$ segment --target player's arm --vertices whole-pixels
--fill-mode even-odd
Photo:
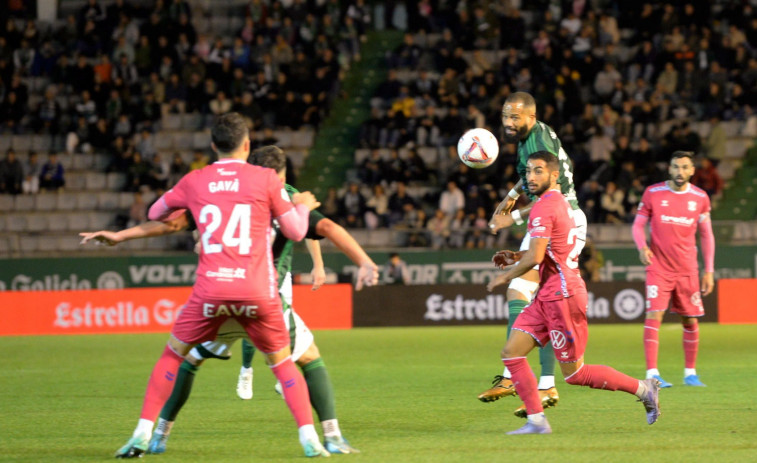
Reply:
[[[648,246],[645,229],[649,219],[646,215],[637,214],[632,226],[632,235],[637,248],[639,251],[639,258],[642,264],[646,266],[650,265],[654,255]]]
[[[519,198],[523,183],[522,179],[519,179],[515,185],[510,191],[505,199],[501,201],[495,210],[493,216],[508,214],[512,209]]]
[[[505,266],[506,267],[514,264],[520,260],[525,252],[526,251],[522,251],[500,250],[493,256],[492,261],[496,267],[502,270],[506,270]]]
[[[527,218],[533,206],[533,202],[524,207],[505,214],[493,215],[489,223],[489,228],[492,234],[496,234],[499,230],[511,227],[513,224],[522,225]]]
[[[313,264],[313,268],[311,272],[311,276],[313,280],[313,285],[312,290],[318,290],[324,283],[326,278],[322,254],[320,244],[317,240],[306,239],[305,242]]]
[[[186,211],[179,216],[166,222],[156,221],[151,221],[117,232],[108,231],[84,232],[79,234],[82,238],[80,244],[85,244],[90,241],[101,243],[112,246],[125,241],[160,236],[177,232],[186,229],[189,224]]]
[[[546,254],[546,250],[549,243],[549,238],[532,237],[530,241],[528,250],[523,253],[518,265],[512,266],[502,274],[494,278],[487,286],[487,290],[491,291],[496,287],[502,285],[508,285],[512,280],[521,276],[531,270],[535,266],[541,264]]]
[[[322,218],[316,225],[316,233],[328,239],[354,263],[359,267],[358,275],[356,285],[356,290],[361,290],[363,286],[372,286],[378,283],[378,267],[357,242],[344,228],[327,218]]]
[[[701,291],[704,296],[708,295],[714,290],[714,265],[715,243],[709,212],[701,215],[698,225],[698,230],[700,234],[701,246],[705,271],[701,281]]]

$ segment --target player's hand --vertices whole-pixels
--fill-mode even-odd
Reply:
[[[654,258],[655,257],[651,250],[647,247],[639,251],[639,257],[642,264],[646,266],[651,265],[653,257]]]
[[[312,290],[314,291],[320,288],[324,284],[326,279],[326,275],[325,271],[323,267],[314,267],[310,273],[313,283]]]
[[[704,274],[701,280],[701,292],[703,296],[707,296],[707,295],[711,294],[714,288],[714,278],[713,273],[709,272]]]
[[[502,274],[497,276],[491,281],[487,285],[487,291],[490,292],[496,287],[502,285],[509,284],[511,280],[506,274]]]
[[[357,279],[355,287],[355,290],[358,291],[362,290],[363,286],[373,286],[378,284],[379,274],[377,265],[371,261],[362,264],[359,269],[357,275]]]
[[[497,268],[503,269],[507,266],[512,265],[521,259],[521,253],[508,250],[500,250],[493,256],[492,261]]]
[[[292,196],[292,200],[293,204],[297,205],[301,204],[307,206],[311,211],[319,207],[321,203],[317,201],[314,195],[308,191],[296,193]]]
[[[510,227],[514,224],[514,220],[509,213],[505,215],[497,214],[493,215],[489,223],[489,229],[492,234],[496,234],[499,230]]]
[[[78,235],[82,237],[80,244],[84,245],[90,241],[94,241],[95,244],[100,245],[114,246],[122,241],[116,232],[108,231],[99,231],[97,232],[83,232]]]

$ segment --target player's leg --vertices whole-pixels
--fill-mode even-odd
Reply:
[[[299,440],[308,457],[329,455],[321,443],[313,425],[313,419],[307,386],[304,378],[293,362],[291,355],[289,334],[284,319],[280,301],[276,300],[269,304],[258,304],[257,319],[240,320],[254,344],[265,355],[267,363],[277,379],[282,384],[284,398],[294,418],[298,428]]]
[[[172,393],[175,379],[182,361],[191,348],[198,342],[215,337],[219,327],[224,320],[216,317],[210,318],[203,316],[203,303],[208,302],[198,298],[193,293],[180,313],[174,325],[168,344],[153,370],[147,387],[139,422],[129,442],[117,451],[116,456],[120,458],[127,458],[140,457],[147,449],[155,420],[166,401]]]
[[[704,310],[701,298],[701,294],[698,276],[693,275],[677,279],[676,287],[671,300],[671,312],[681,315],[682,331],[682,341],[685,361],[684,376],[684,385],[704,387],[696,372],[696,362],[699,344],[699,334],[698,317],[704,315]]]
[[[512,332],[502,352],[503,362],[511,374],[515,389],[524,402],[527,412],[527,423],[523,427],[507,434],[542,434],[551,433],[551,429],[544,415],[541,400],[538,392],[536,379],[527,361],[527,355],[538,344],[532,334],[518,328]]]
[[[647,411],[647,420],[649,424],[655,423],[659,415],[658,384],[656,379],[638,380],[605,365],[589,365],[584,363],[584,354],[588,336],[588,326],[585,309],[587,302],[587,296],[584,292],[565,299],[545,303],[548,307],[546,311],[553,314],[560,314],[559,318],[554,316],[548,319],[548,331],[557,357],[560,361],[560,367],[567,384],[586,386],[597,389],[602,389],[614,391],[619,390],[636,395],[644,404]]]
[[[646,316],[644,324],[644,331],[643,335],[646,366],[646,379],[654,378],[660,382],[660,387],[665,388],[672,387],[672,384],[666,381],[662,378],[658,369],[659,333],[665,311],[667,310],[671,295],[672,288],[670,280],[648,271],[646,278]]]
[[[197,371],[204,360],[215,358],[227,361],[231,355],[231,347],[240,336],[247,336],[240,326],[234,319],[229,319],[219,329],[219,334],[215,341],[208,341],[194,347],[186,356],[179,369],[172,393],[161,410],[160,417],[150,440],[147,453],[157,454],[166,452],[167,441],[178,414],[190,396],[195,376]]]
[[[241,366],[236,390],[238,397],[244,400],[250,400],[253,396],[253,376],[252,361],[256,350],[252,343],[246,339],[243,339],[242,346],[242,366]]]

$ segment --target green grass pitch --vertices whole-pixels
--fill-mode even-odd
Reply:
[[[418,328],[361,329],[316,332],[316,339],[335,385],[340,423],[346,437],[363,452],[356,455],[336,455],[332,458],[368,462],[458,462],[531,461],[586,462],[757,462],[757,375],[757,326],[702,325],[698,371],[707,388],[681,387],[683,364],[680,325],[664,324],[661,333],[660,370],[676,386],[661,392],[662,417],[656,425],[646,425],[643,407],[630,395],[566,385],[558,372],[559,406],[546,411],[554,432],[547,436],[505,436],[505,432],[519,427],[523,422],[510,413],[519,403],[514,397],[487,404],[476,401],[476,395],[487,387],[492,376],[501,372],[499,353],[505,334],[504,327]],[[0,337],[0,461],[106,461],[127,440],[136,424],[148,375],[163,346],[167,335],[115,335],[56,337]],[[304,460],[293,421],[273,388],[274,379],[259,357],[255,359],[255,396],[250,402],[236,399],[235,389],[241,347],[237,346],[231,361],[207,361],[197,376],[193,395],[180,415],[164,455],[147,455],[144,460],[164,463],[204,461],[224,462]],[[637,377],[644,374],[641,325],[595,325],[590,328],[587,362],[607,364]]]

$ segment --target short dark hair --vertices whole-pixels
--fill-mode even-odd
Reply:
[[[506,103],[522,103],[524,107],[534,107],[535,109],[536,104],[535,100],[532,95],[526,92],[522,92],[518,91],[520,92],[515,92],[509,95],[506,100]]]
[[[684,158],[688,158],[693,164],[695,153],[691,151],[689,151],[677,150],[672,153],[671,158],[671,162],[675,159]]]
[[[554,171],[559,170],[559,161],[557,156],[548,151],[543,150],[537,151],[529,155],[528,160],[543,160],[546,164],[550,172]]]
[[[256,149],[250,154],[249,162],[254,165],[274,169],[277,173],[286,168],[286,157],[283,151],[278,147],[274,145],[268,145]]]
[[[242,115],[236,112],[232,112],[221,115],[217,118],[211,130],[211,136],[212,142],[218,151],[222,153],[230,153],[239,147],[243,142],[245,137],[249,136],[249,132],[246,121]]]

